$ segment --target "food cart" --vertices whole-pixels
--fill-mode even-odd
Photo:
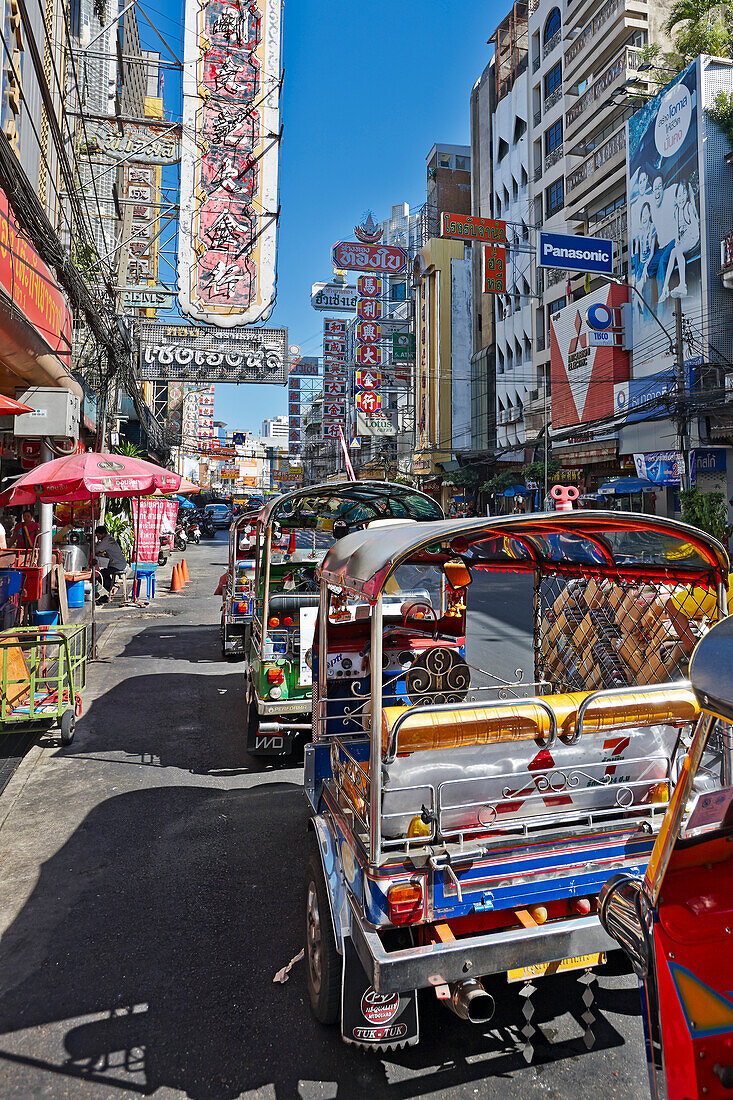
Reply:
[[[306,871],[306,960],[311,1006],[317,1020],[340,1024],[346,1041],[381,1048],[419,1041],[417,990],[428,989],[460,1018],[479,1024],[501,1015],[502,991],[512,982],[525,1000],[524,1057],[533,1057],[532,993],[555,973],[577,969],[588,1044],[592,1043],[593,974],[615,944],[598,919],[598,893],[615,870],[643,876],[701,710],[686,678],[690,653],[725,609],[728,554],[716,540],[680,523],[639,515],[584,511],[409,524],[351,534],[333,545],[321,564],[318,620],[313,658],[313,743],[305,749],[305,787],[312,811],[313,849]],[[517,587],[530,592],[534,669],[510,683],[472,660],[470,583],[477,577],[502,584],[512,574],[532,582]],[[421,583],[428,597],[409,598]]]
[[[599,917],[604,928],[625,949],[639,978],[652,1100],[680,1100],[704,1096],[717,1100],[732,1096],[733,1087],[733,775],[731,769],[733,722],[733,617],[717,624],[698,644],[690,665],[690,682],[701,712],[644,876],[619,873],[601,891]]]
[[[304,487],[272,499],[260,512],[256,526],[255,563],[255,603],[248,655],[248,717],[247,748],[251,754],[277,756],[290,753],[297,738],[303,739],[311,730],[311,646],[319,599],[315,569],[334,540],[369,524],[401,521],[432,521],[444,517],[439,505],[431,498],[406,485],[396,485],[378,481],[347,481]]]
[[[16,627],[0,633],[0,732],[11,732],[21,727],[31,729],[46,729],[58,724],[62,745],[69,745],[74,737],[76,718],[81,715],[82,701],[81,694],[86,682],[87,642],[86,625],[62,626]]]
[[[247,511],[236,517],[229,530],[229,550],[228,569],[222,588],[221,637],[222,653],[224,657],[243,657],[248,653],[254,607],[254,584],[257,511]]]

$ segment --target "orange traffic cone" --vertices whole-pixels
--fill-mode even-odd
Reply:
[[[175,564],[172,572],[170,588],[170,592],[177,593],[181,591],[184,586],[181,572],[181,568],[179,564]]]
[[[181,565],[182,571],[184,584],[188,584],[190,579],[186,560],[182,558]]]

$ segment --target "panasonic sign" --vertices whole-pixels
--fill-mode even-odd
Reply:
[[[540,231],[538,246],[538,266],[557,268],[568,270],[601,274],[613,274],[613,254],[614,242],[608,239],[558,234]]]

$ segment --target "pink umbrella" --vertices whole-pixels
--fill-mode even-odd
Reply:
[[[182,480],[180,475],[142,459],[109,453],[86,452],[62,457],[40,465],[20,477],[7,492],[4,499],[6,504],[13,505],[33,504],[37,501],[45,503],[69,503],[88,500],[101,495],[120,497],[151,495],[158,489],[168,492],[176,492]]]
[[[24,505],[38,503],[69,503],[90,500],[100,496],[125,497],[151,495],[159,489],[169,493],[178,490],[182,476],[141,459],[112,453],[85,452],[62,457],[40,465],[21,476],[3,496],[4,503],[11,505]],[[92,657],[96,657],[96,591],[92,592]],[[92,523],[91,552],[95,556],[95,531]],[[136,564],[133,592],[137,572]]]

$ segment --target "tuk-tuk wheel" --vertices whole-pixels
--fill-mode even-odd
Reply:
[[[336,948],[320,858],[315,849],[311,854],[307,867],[305,879],[305,940],[307,984],[311,1007],[314,1016],[321,1024],[332,1025],[338,1020],[341,985],[341,959]]]
[[[61,715],[60,728],[60,737],[62,745],[69,745],[73,740],[75,731],[76,717],[73,709],[68,709]]]

